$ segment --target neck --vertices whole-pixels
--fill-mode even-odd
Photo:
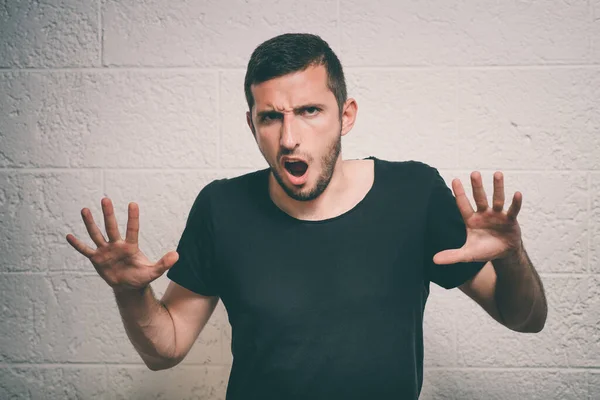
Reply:
[[[269,194],[274,203],[281,209],[294,218],[306,220],[316,220],[325,219],[335,211],[336,205],[343,204],[341,200],[350,187],[350,183],[345,168],[345,163],[340,153],[335,165],[332,177],[326,189],[315,199],[308,201],[298,201],[288,196],[275,179],[271,171],[269,174]]]

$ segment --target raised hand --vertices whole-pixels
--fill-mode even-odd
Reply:
[[[167,252],[157,263],[152,263],[142,252],[138,246],[139,220],[139,209],[136,203],[129,203],[126,237],[123,241],[120,235],[111,200],[107,197],[101,200],[106,230],[108,237],[108,243],[96,225],[89,209],[83,207],[81,214],[87,230],[92,240],[98,247],[94,250],[70,234],[66,236],[67,241],[79,252],[90,260],[100,276],[116,291],[121,291],[142,289],[159,277],[179,259],[176,251]]]
[[[465,244],[459,249],[444,250],[435,255],[433,261],[437,264],[452,264],[460,262],[487,261],[503,258],[519,253],[523,247],[520,228],[516,219],[522,204],[522,195],[519,191],[514,194],[512,202],[507,212],[503,211],[505,201],[503,176],[502,172],[495,172],[494,180],[493,207],[489,208],[480,173],[476,171],[470,173],[474,199],[478,210],[474,211],[459,179],[453,179],[452,186],[457,204],[466,226],[467,236]]]

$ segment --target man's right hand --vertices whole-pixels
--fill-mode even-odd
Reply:
[[[138,246],[139,220],[139,209],[136,203],[128,203],[128,216],[126,237],[124,241],[120,235],[111,200],[106,196],[101,202],[108,239],[108,243],[95,223],[90,210],[86,208],[81,209],[81,214],[89,235],[98,248],[94,250],[70,234],[66,236],[68,243],[89,259],[101,277],[117,292],[143,289],[174,265],[178,258],[178,253],[174,251],[168,252],[156,263],[152,263],[142,252]]]

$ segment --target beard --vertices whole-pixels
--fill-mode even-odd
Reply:
[[[275,167],[271,166],[271,170],[277,182],[287,195],[291,198],[298,201],[309,201],[313,200],[322,194],[329,184],[331,180],[337,160],[341,151],[341,130],[340,133],[336,139],[332,142],[324,156],[321,158],[322,170],[313,189],[303,193],[301,190],[294,190],[286,185],[281,175]],[[281,155],[278,155],[279,160]]]

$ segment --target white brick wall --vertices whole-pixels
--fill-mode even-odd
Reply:
[[[86,398],[126,399],[179,398],[223,399],[231,363],[230,329],[222,302],[185,361],[171,371],[149,372],[127,339],[112,293],[87,260],[69,246],[64,237],[69,232],[91,244],[80,216],[81,207],[89,207],[104,232],[100,200],[105,193],[113,200],[122,233],[125,229],[128,201],[138,202],[141,211],[140,246],[153,261],[175,248],[198,189],[217,177],[232,176],[266,166],[245,124],[244,71],[251,52],[260,42],[285,31],[315,32],[329,42],[345,66],[350,94],[360,104],[357,125],[343,141],[344,159],[372,155],[393,160],[418,159],[439,168],[448,182],[458,176],[470,192],[469,172],[480,170],[490,198],[494,170],[505,172],[507,201],[517,189],[525,196],[520,218],[525,244],[546,288],[550,310],[545,330],[535,335],[514,333],[499,325],[458,290],[445,291],[433,285],[425,320],[425,381],[421,399],[600,399],[600,0],[499,2],[495,0],[421,1],[416,0],[182,1],[55,0],[46,2],[6,1],[0,5],[0,223],[0,398],[43,399]],[[153,285],[160,297],[169,281],[163,276]]]

